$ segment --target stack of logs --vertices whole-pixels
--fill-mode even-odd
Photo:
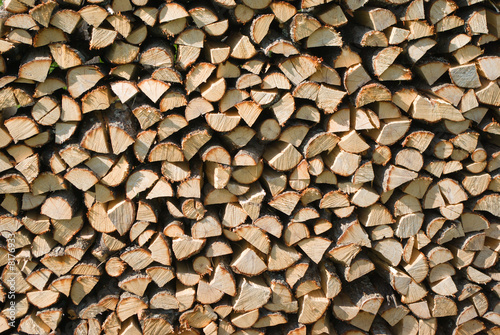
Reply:
[[[343,334],[500,334],[500,103],[500,14],[494,0],[304,0],[300,1],[260,0],[165,1],[161,0],[4,0],[0,24],[0,200],[1,332],[27,334],[323,335]]]

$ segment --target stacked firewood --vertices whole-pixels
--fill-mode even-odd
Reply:
[[[4,0],[0,21],[0,232],[1,300],[0,332],[26,334],[203,334],[207,335],[436,334],[500,334],[500,124],[500,11],[494,0],[304,0],[300,1],[246,0],[178,1],[148,0]]]

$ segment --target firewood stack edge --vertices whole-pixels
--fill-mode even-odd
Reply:
[[[304,0],[300,1],[246,0],[176,1],[150,0],[4,0],[0,18],[0,280],[0,333],[12,334],[134,335],[138,334],[219,335],[357,335],[500,334],[500,80],[500,6],[493,0]]]

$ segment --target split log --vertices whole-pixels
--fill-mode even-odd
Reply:
[[[296,2],[218,0],[187,5],[176,1],[160,4],[139,0],[38,2],[31,0],[5,0],[0,25],[0,174],[1,280],[9,289],[8,274],[15,275],[15,300],[0,291],[4,307],[0,331],[9,329],[9,301],[16,301],[15,324],[19,333],[194,334],[417,334],[495,332],[497,324],[499,228],[500,155],[498,118],[500,65],[495,44],[499,37],[500,18],[493,3],[473,0],[419,0],[347,1],[342,5],[320,0]]]

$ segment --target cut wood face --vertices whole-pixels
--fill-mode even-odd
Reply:
[[[266,0],[157,1],[137,0],[3,0],[0,21],[0,254],[1,303],[0,332],[29,334],[188,335],[339,335],[370,334],[419,335],[500,333],[500,80],[500,14],[495,1],[469,0],[302,0],[298,1]]]

